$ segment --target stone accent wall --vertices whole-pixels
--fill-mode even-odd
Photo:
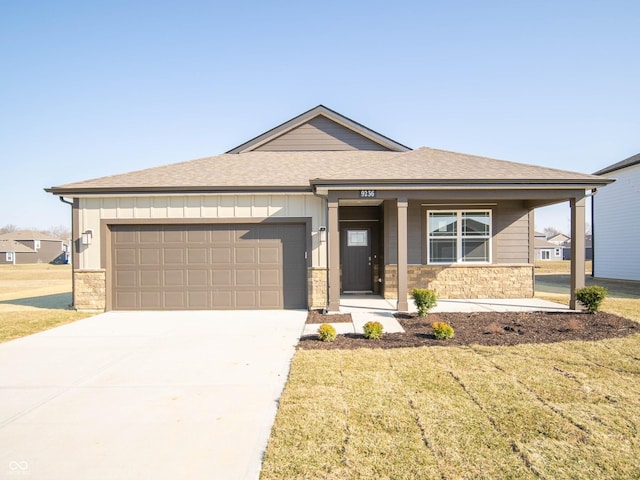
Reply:
[[[308,303],[309,309],[323,309],[327,307],[327,268],[308,268]]]
[[[534,278],[533,265],[525,264],[498,264],[496,265],[456,265],[450,266],[428,265],[408,265],[408,288],[410,293],[413,288],[428,288],[436,290],[439,299],[510,298],[529,298],[534,296]],[[384,297],[390,299],[397,299],[396,265],[385,265],[384,276]]]
[[[105,310],[106,304],[106,272],[103,268],[99,270],[74,270],[74,307],[78,310]]]

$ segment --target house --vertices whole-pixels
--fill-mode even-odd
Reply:
[[[547,241],[556,245],[562,246],[566,245],[569,240],[570,242],[570,237],[562,233],[559,233],[547,238]]]
[[[558,246],[558,245],[547,240],[545,233],[535,232],[534,235],[534,256],[535,260],[563,260],[563,248]]]
[[[64,241],[52,237],[43,233],[29,230],[22,230],[3,234],[0,234],[0,264],[19,264],[42,263],[66,263],[68,257],[67,252],[68,248]]]
[[[636,215],[640,208],[640,153],[596,171],[594,175],[605,176],[615,179],[615,183],[608,188],[597,192],[592,201],[593,249],[593,273],[594,277],[640,281],[640,257],[637,247],[640,243],[640,224],[636,219]]]
[[[593,242],[592,235],[587,234],[585,237],[585,260],[593,260]],[[567,240],[563,247],[563,260],[571,260],[571,239]]]
[[[74,305],[80,309],[217,309],[320,308],[337,312],[342,294],[371,293],[397,300],[398,311],[408,310],[408,293],[415,287],[433,287],[441,298],[505,298],[532,297],[534,289],[533,209],[569,200],[578,253],[573,255],[572,287],[584,285],[584,192],[611,183],[607,178],[427,148],[412,149],[326,107],[320,105],[220,155],[185,162],[48,188],[49,192],[72,204],[73,229]]]

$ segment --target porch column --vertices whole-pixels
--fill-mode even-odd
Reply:
[[[397,296],[398,300],[396,309],[400,312],[404,312],[408,311],[408,307],[407,294],[408,290],[407,283],[408,270],[407,265],[408,258],[407,219],[408,199],[406,197],[397,199]]]
[[[570,308],[576,309],[577,305],[575,290],[585,286],[585,195],[570,200],[571,214],[571,270],[570,293]]]
[[[328,205],[328,247],[329,251],[328,266],[328,285],[329,301],[328,310],[332,312],[338,312],[340,301],[340,249],[339,223],[338,216],[338,200],[329,200]]]

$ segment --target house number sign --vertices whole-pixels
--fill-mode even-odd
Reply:
[[[376,196],[376,190],[360,190],[359,198],[375,198]]]

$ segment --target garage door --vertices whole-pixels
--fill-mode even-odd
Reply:
[[[306,292],[305,224],[251,224],[244,225],[111,225],[111,307],[116,310],[177,309],[258,309],[307,308]]]

